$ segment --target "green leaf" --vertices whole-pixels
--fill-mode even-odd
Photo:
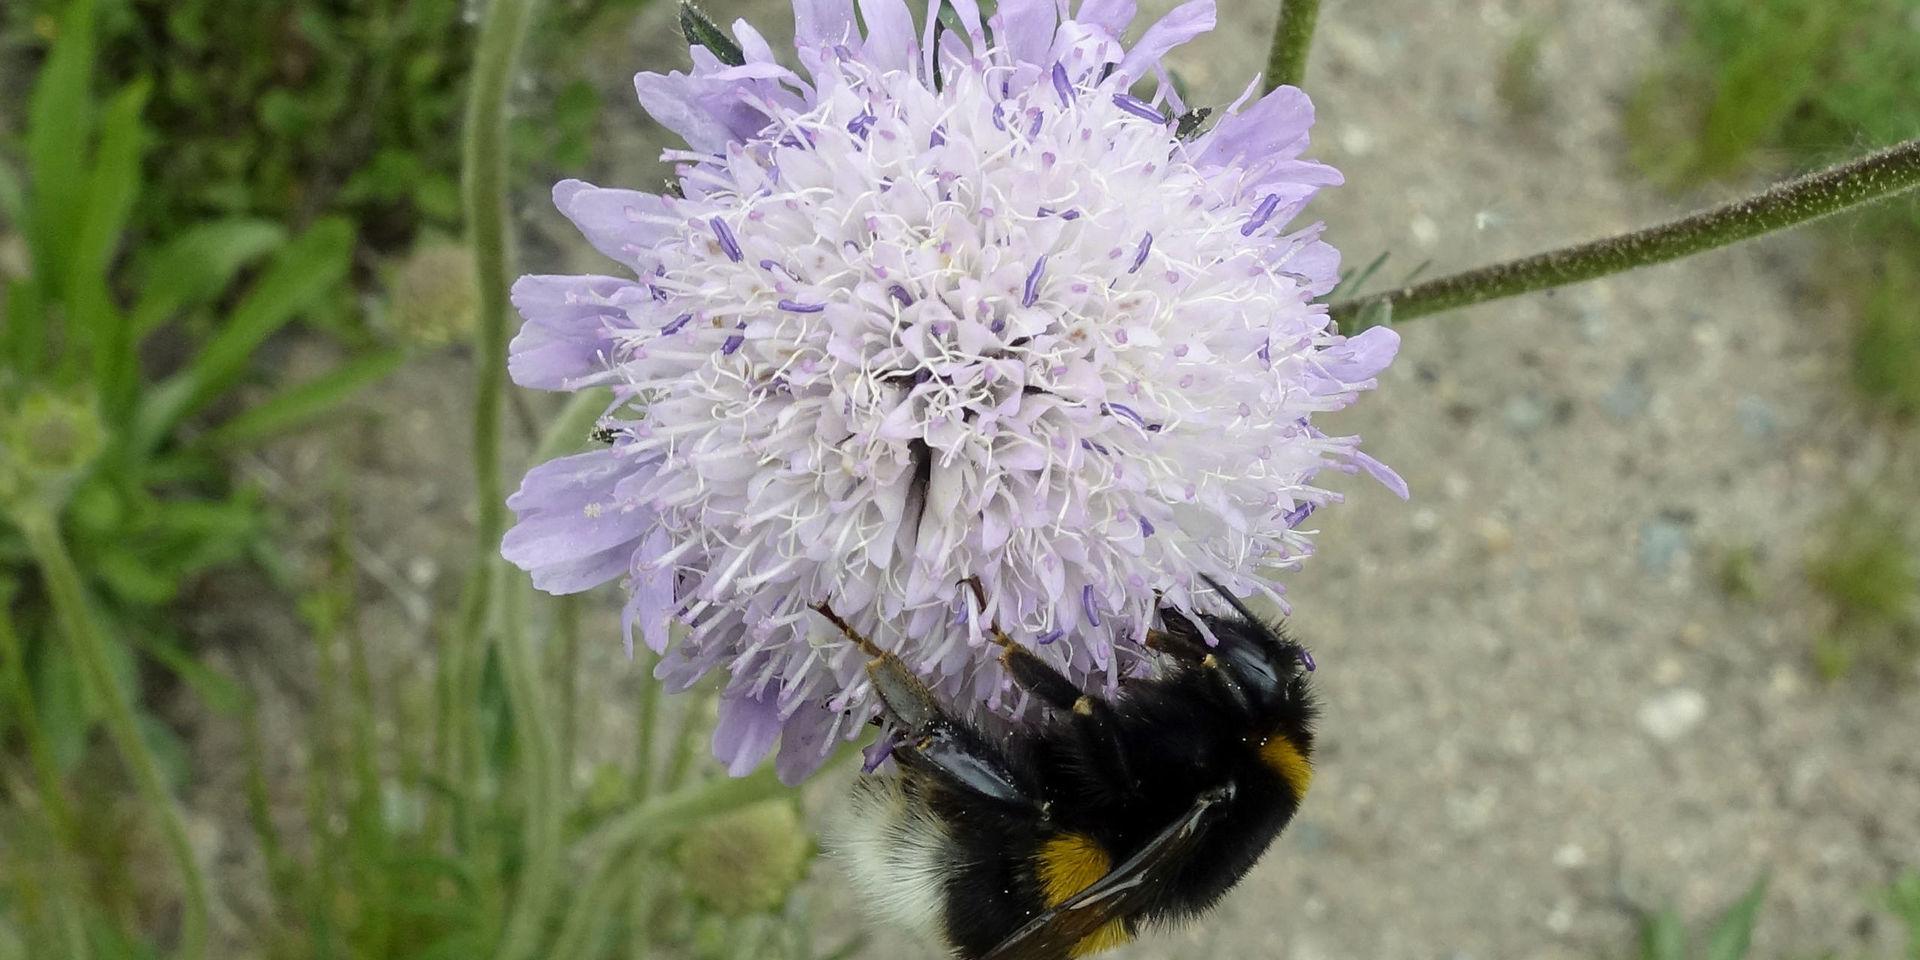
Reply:
[[[38,273],[44,278],[64,278],[72,247],[66,232],[77,219],[76,212],[84,197],[86,166],[84,160],[92,119],[91,81],[94,65],[94,0],[73,0],[59,27],[59,34],[39,74],[28,107],[28,121],[25,147],[31,185],[32,230]]]
[[[731,66],[742,66],[747,62],[744,52],[719,26],[689,0],[681,0],[679,7],[679,25],[689,43],[706,48],[720,61]]]
[[[275,332],[332,291],[347,275],[354,234],[347,220],[332,218],[320,221],[284,249],[188,367],[151,391],[136,409],[130,447],[140,457],[154,450],[182,419],[203,407],[241,379],[253,351]]]
[[[181,310],[213,299],[228,287],[242,268],[280,247],[286,240],[285,229],[269,221],[235,218],[192,226],[166,243],[144,266],[140,273],[140,294],[133,311],[132,335],[136,341]]]
[[[1668,908],[1655,913],[1644,914],[1641,919],[1641,960],[1687,960],[1688,937],[1683,921],[1675,910]]]
[[[401,366],[407,356],[400,349],[386,349],[356,358],[315,379],[285,389],[233,418],[205,437],[210,445],[225,448],[248,445],[283,436],[301,428],[332,412],[361,390],[384,379]]]
[[[1766,892],[1767,880],[1763,877],[1753,885],[1748,892],[1721,917],[1711,932],[1703,960],[1743,960],[1749,950],[1752,933]]]
[[[74,340],[92,340],[95,381],[105,409],[116,410],[115,397],[132,394],[133,384],[123,374],[136,366],[127,316],[114,306],[108,282],[109,266],[118,248],[140,184],[141,165],[148,137],[140,119],[150,87],[143,82],[132,84],[115,97],[107,109],[67,279],[68,323]]]
[[[133,636],[143,652],[165,667],[201,697],[202,701],[219,713],[229,717],[242,715],[250,700],[246,690],[234,680],[203,664],[167,640],[138,631]]]
[[[19,175],[11,164],[0,158],[0,218],[10,223],[19,224],[25,221],[25,202],[24,189]]]

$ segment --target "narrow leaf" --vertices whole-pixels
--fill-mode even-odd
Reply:
[[[119,413],[134,387],[129,378],[121,378],[122,372],[134,368],[133,343],[126,314],[114,306],[108,283],[109,267],[120,244],[140,183],[140,173],[147,137],[140,116],[150,90],[147,84],[139,81],[118,94],[107,109],[67,279],[69,329],[75,342],[91,341],[96,385],[106,410]]]
[[[266,220],[228,219],[192,226],[163,245],[145,264],[140,273],[140,293],[133,311],[132,335],[136,341],[181,310],[212,299],[228,287],[241,269],[287,242],[284,229]]]
[[[1687,960],[1688,937],[1684,923],[1676,912],[1670,908],[1654,913],[1647,913],[1641,917],[1641,960]]]
[[[1767,880],[1763,878],[1753,885],[1747,893],[1722,916],[1711,932],[1703,960],[1744,960],[1751,943],[1751,938],[1766,891]]]
[[[287,388],[229,420],[207,436],[207,442],[215,446],[228,448],[256,443],[285,435],[308,425],[335,410],[359,391],[382,380],[401,366],[405,359],[405,352],[390,348],[356,358],[315,379]]]
[[[271,335],[318,301],[346,277],[353,240],[351,226],[342,219],[322,220],[282,250],[262,276],[188,368],[159,385],[144,398],[134,416],[132,448],[138,455],[153,451],[181,419],[200,409],[239,380],[253,351]]]
[[[723,30],[690,0],[681,0],[679,7],[679,23],[682,31],[689,43],[706,48],[720,61],[731,66],[745,66],[746,60],[744,52]]]
[[[58,36],[41,70],[29,103],[25,146],[31,186],[32,237],[38,269],[44,283],[64,276],[71,243],[65,231],[74,223],[85,186],[84,158],[92,121],[91,82],[95,56],[93,0],[73,0],[60,24]]]

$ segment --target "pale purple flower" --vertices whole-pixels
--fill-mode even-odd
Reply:
[[[641,74],[635,82],[644,107],[689,145],[666,156],[678,164],[678,197],[561,183],[554,199],[591,242],[634,277],[525,277],[513,298],[527,320],[510,357],[516,382],[545,390],[613,386],[621,402],[604,423],[613,446],[536,467],[509,503],[520,519],[502,548],[544,590],[569,593],[619,578],[629,593],[624,627],[664,654],[656,674],[675,690],[718,668],[728,677],[714,753],[741,774],[777,750],[780,775],[798,781],[876,714],[861,655],[810,609],[824,602],[960,704],[1011,715],[1026,709],[987,646],[992,621],[1091,689],[1153,668],[1142,643],[1158,603],[1193,610],[1205,574],[1243,591],[1276,592],[1256,572],[1291,569],[1311,551],[1303,520],[1339,496],[1313,484],[1321,470],[1368,471],[1405,494],[1399,479],[1346,438],[1316,431],[1312,416],[1349,405],[1393,359],[1398,337],[1384,327],[1343,339],[1315,300],[1334,286],[1339,257],[1313,226],[1286,226],[1337,171],[1303,158],[1313,108],[1296,88],[1240,98],[1208,132],[1182,142],[1171,120],[1187,112],[1165,80],[1162,56],[1215,24],[1212,0],[1184,3],[1125,46],[1132,2],[1086,0],[1064,21],[1054,0],[1001,0],[989,47],[973,0],[954,1],[962,32],[915,24],[903,0],[861,0],[861,33],[851,0],[796,0],[797,74],[744,22],[734,25],[744,67],[694,47],[692,73]],[[971,576],[986,588],[984,611],[962,584]],[[1129,92],[1142,77],[1161,81],[1151,98]]]

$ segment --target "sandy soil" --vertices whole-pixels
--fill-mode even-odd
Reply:
[[[1920,700],[1871,678],[1828,687],[1809,667],[1809,641],[1827,622],[1801,571],[1845,491],[1898,467],[1898,452],[1857,410],[1844,379],[1846,318],[1814,292],[1822,244],[1799,235],[1566,291],[1414,322],[1384,386],[1342,422],[1411,482],[1410,505],[1356,479],[1349,507],[1325,512],[1321,554],[1289,583],[1298,630],[1315,646],[1327,708],[1319,780],[1300,821],[1208,924],[1151,937],[1114,957],[1446,960],[1628,956],[1633,935],[1623,896],[1704,913],[1732,901],[1760,874],[1774,878],[1755,956],[1891,955],[1893,930],[1871,912],[1871,892],[1920,860]],[[1355,266],[1390,250],[1389,278],[1430,259],[1436,273],[1655,220],[1711,197],[1672,198],[1639,181],[1625,165],[1619,109],[1669,30],[1663,0],[1466,0],[1458,2],[1329,3],[1307,85],[1321,109],[1315,152],[1349,177],[1314,209]],[[465,367],[447,360],[441,376],[391,387],[378,460],[355,475],[367,550],[391,568],[396,587],[367,598],[381,630],[425,639],[427,628],[394,597],[450,593],[435,577],[463,542],[462,491],[446,489]],[[641,65],[674,64],[664,3],[623,38],[603,38],[586,53],[606,66],[608,184],[655,184],[660,136],[631,105],[627,76]],[[1261,65],[1272,5],[1223,0],[1225,29],[1190,46],[1176,60],[1200,104],[1226,102]],[[536,195],[525,203],[529,270],[605,269]],[[1525,33],[1541,38],[1539,111],[1517,117],[1495,93],[1506,51]],[[1715,584],[1720,550],[1758,546],[1758,599],[1730,601]],[[708,0],[722,20],[747,13],[773,36],[791,32],[780,0]],[[621,731],[630,723],[616,683],[590,722]],[[883,934],[870,957],[934,956]],[[623,670],[610,629],[591,674]],[[834,872],[824,868],[814,882],[844,911]]]

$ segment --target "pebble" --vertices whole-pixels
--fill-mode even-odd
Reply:
[[[1741,398],[1736,402],[1735,417],[1742,432],[1750,439],[1767,439],[1777,432],[1777,418],[1771,406],[1757,397],[1749,395]]]
[[[1546,422],[1549,412],[1546,405],[1531,394],[1517,394],[1508,398],[1503,407],[1503,416],[1509,427],[1517,433],[1529,433],[1536,430]]]
[[[1691,548],[1691,533],[1686,525],[1664,517],[1656,517],[1645,522],[1641,527],[1639,556],[1642,567],[1647,573],[1657,576],[1665,576]]]
[[[1680,687],[1657,694],[1643,702],[1638,712],[1638,722],[1645,733],[1657,740],[1669,743],[1674,742],[1690,733],[1706,717],[1707,701],[1699,691],[1686,687]]]

